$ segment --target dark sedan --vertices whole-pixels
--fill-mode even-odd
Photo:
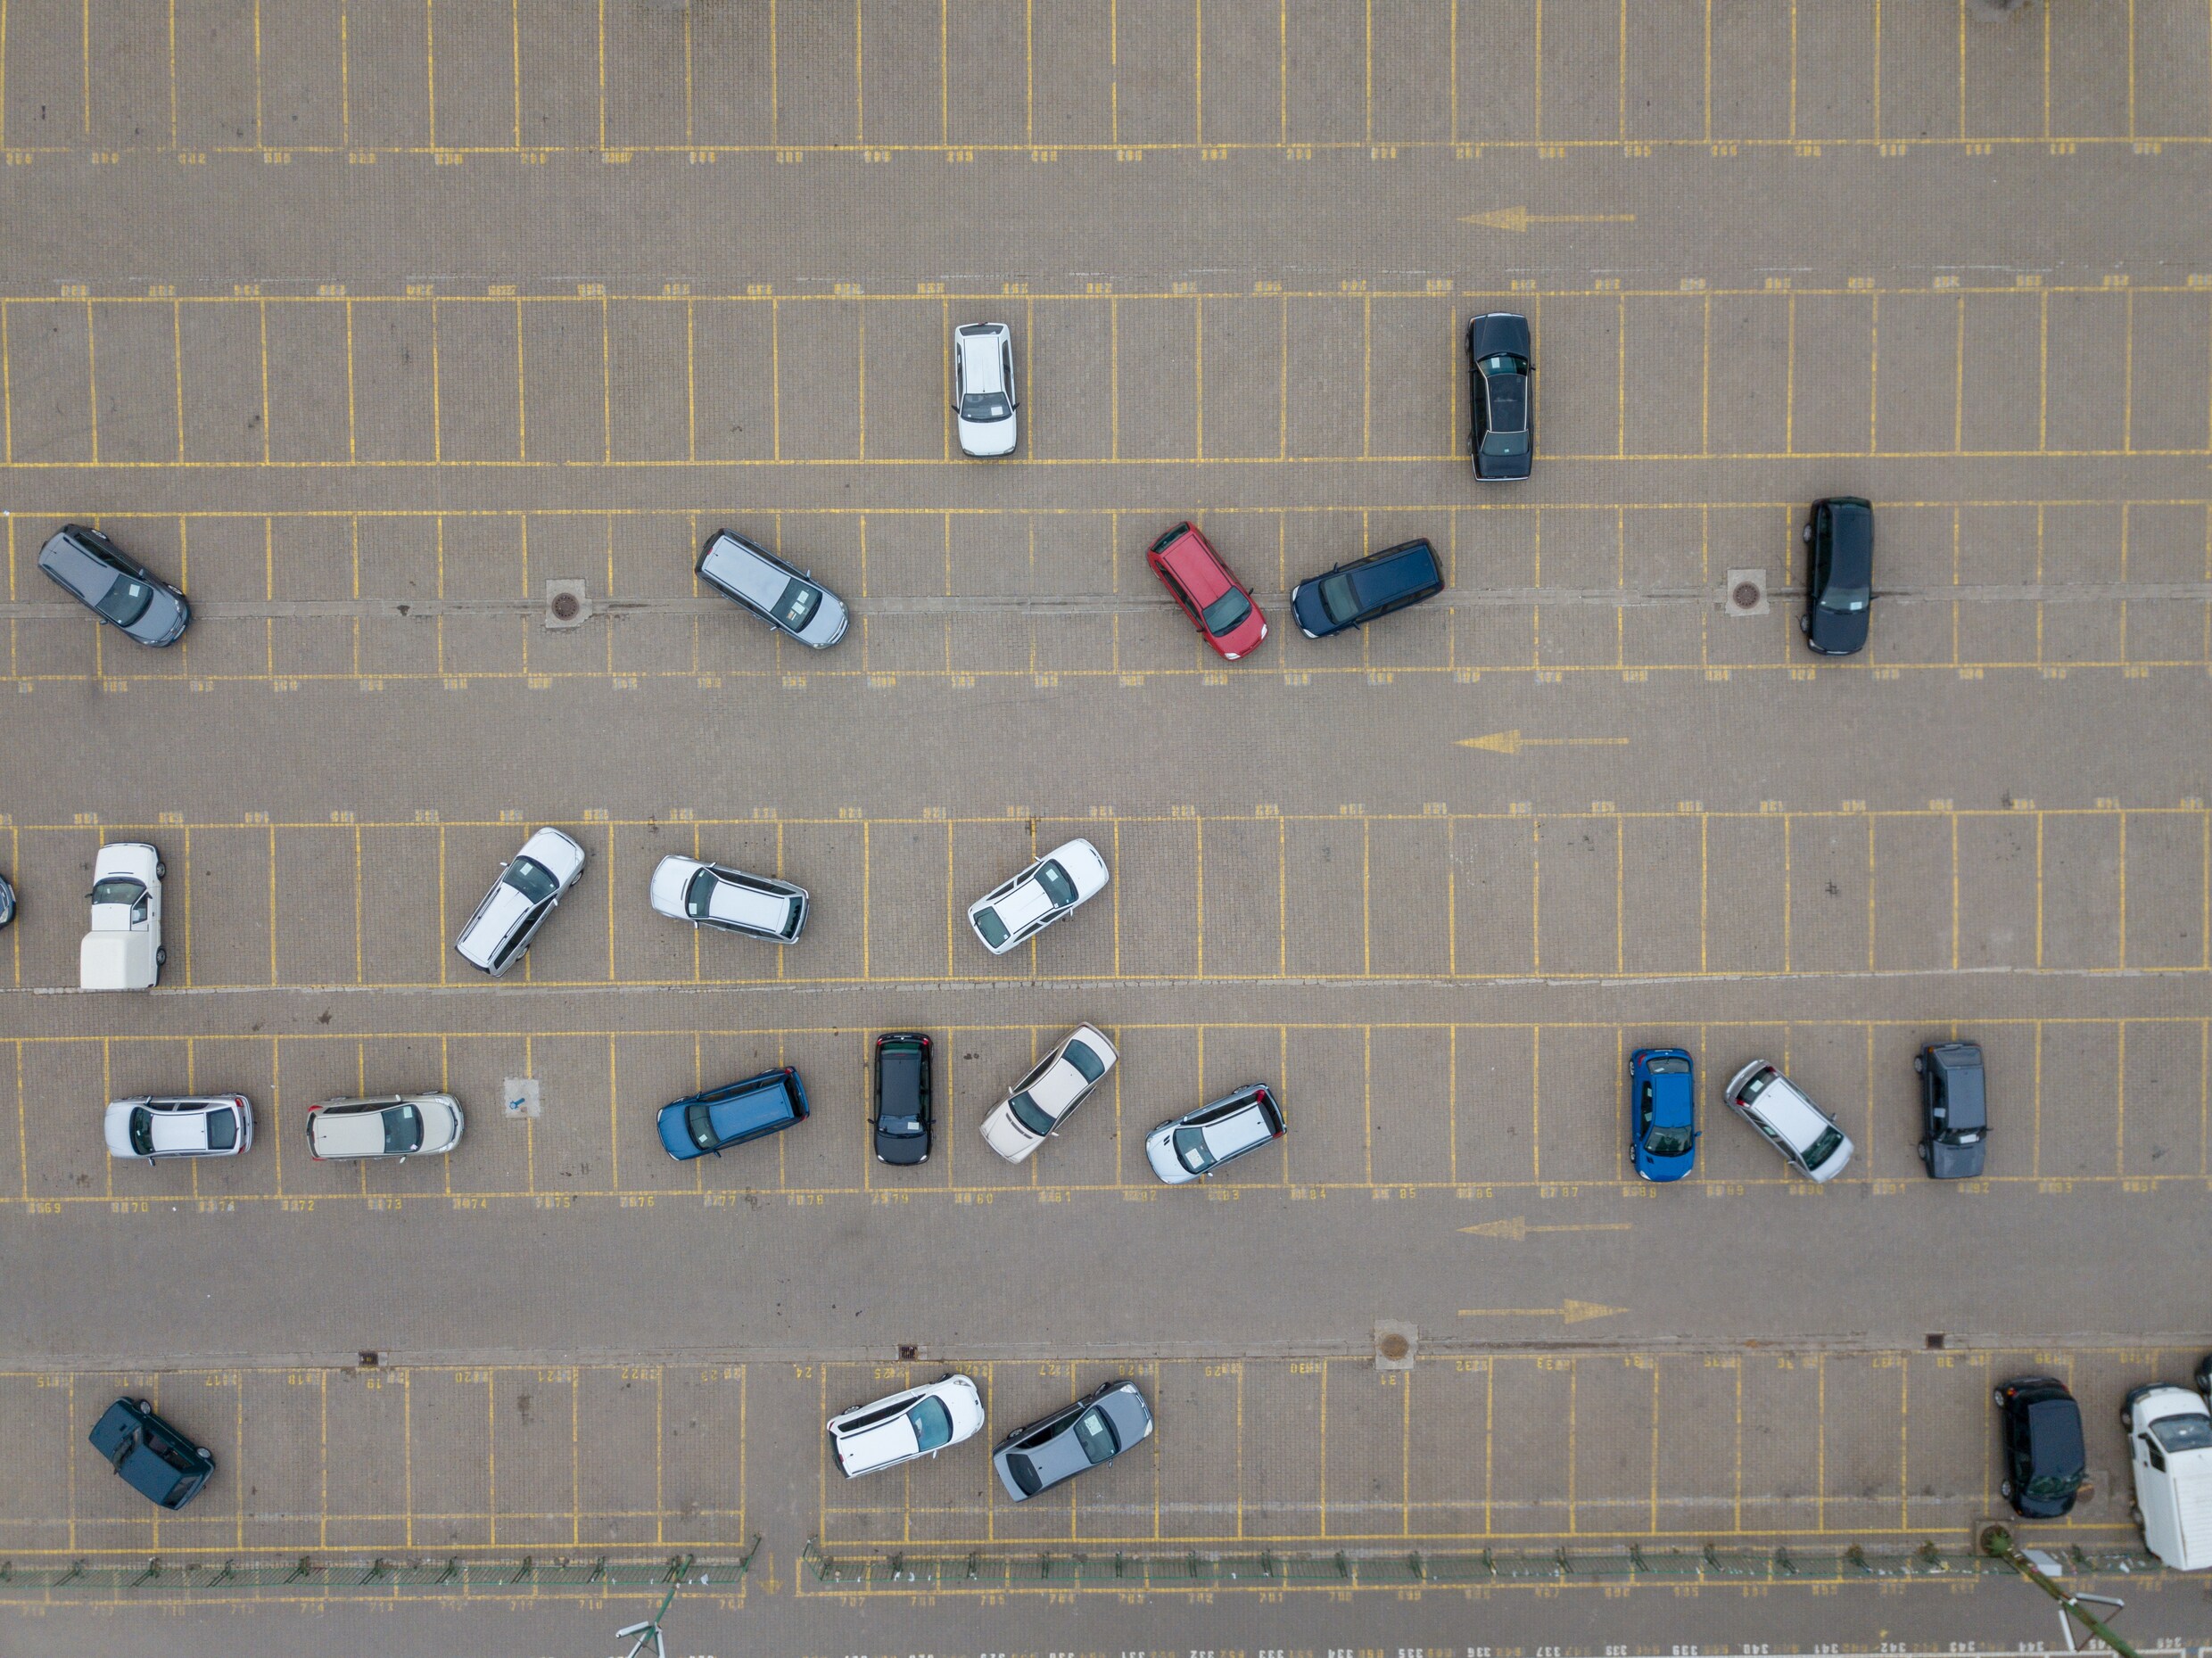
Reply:
[[[1152,1433],[1154,1417],[1136,1383],[1122,1379],[1109,1383],[1086,1397],[1011,1434],[994,1450],[994,1465],[1011,1500],[1019,1503],[1123,1453]]]
[[[191,615],[184,595],[132,558],[96,529],[68,523],[45,543],[38,558],[39,569],[104,621],[140,644],[161,648],[174,643],[184,634]]]
[[[1424,539],[1391,547],[1299,583],[1291,593],[1293,617],[1308,638],[1318,639],[1356,627],[1435,595],[1445,586],[1443,573],[1432,545]]]
[[[2023,1518],[2057,1519],[2071,1512],[2086,1473],[2084,1447],[2079,1406],[2064,1382],[2054,1377],[2036,1375],[2009,1380],[1993,1390],[1993,1399],[2001,1415],[2006,1472],[1999,1490]]]
[[[1474,476],[1483,481],[1515,481],[1529,478],[1532,466],[1531,337],[1526,318],[1515,313],[1490,313],[1473,318],[1465,334],[1471,367],[1472,452]]]
[[[912,1167],[927,1160],[931,1148],[933,1119],[930,1038],[919,1032],[881,1034],[874,1043],[874,1086],[873,1141],[876,1158],[887,1164]]]
[[[1855,653],[1866,644],[1869,630],[1874,538],[1871,504],[1860,498],[1830,498],[1813,502],[1802,534],[1809,549],[1805,607],[1799,623],[1811,648],[1822,655],[1842,656]]]
[[[90,1443],[126,1482],[159,1506],[173,1511],[183,1507],[206,1485],[215,1471],[215,1458],[208,1449],[199,1447],[161,1417],[148,1400],[119,1398],[103,1414],[87,1435]]]
[[[1945,1042],[1925,1046],[1913,1062],[1921,1080],[1923,1127],[1919,1151],[1931,1177],[1941,1179],[1975,1178],[1983,1173],[1988,1129],[1985,1069],[1979,1044],[1969,1042]]]
[[[796,1070],[787,1066],[669,1103],[657,1115],[659,1139],[673,1159],[689,1160],[791,1128],[810,1114],[805,1092]]]

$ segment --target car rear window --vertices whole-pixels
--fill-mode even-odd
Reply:
[[[1034,1497],[1043,1487],[1031,1459],[1019,1453],[1008,1453],[1005,1459],[1006,1468],[1017,1487],[1028,1497]]]
[[[1830,1126],[1822,1132],[1803,1154],[1805,1166],[1809,1169],[1817,1169],[1824,1166],[1841,1146],[1844,1138],[1839,1131]]]
[[[211,1150],[223,1151],[235,1148],[238,1139],[238,1119],[234,1110],[227,1107],[210,1112],[206,1119],[208,1144]]]
[[[977,928],[988,944],[995,949],[1003,944],[1009,936],[1008,930],[994,910],[987,907],[976,911],[974,919]]]
[[[1079,1040],[1069,1040],[1064,1051],[1064,1057],[1088,1082],[1094,1083],[1103,1075],[1105,1067],[1102,1061],[1087,1044]]]

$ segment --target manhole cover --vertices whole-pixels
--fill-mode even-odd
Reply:
[[[574,621],[579,615],[582,607],[580,600],[574,593],[563,591],[555,595],[551,601],[550,610],[554,618],[560,621]]]
[[[1379,1370],[1412,1370],[1415,1365],[1419,1338],[1418,1326],[1409,1322],[1386,1319],[1376,1321],[1373,1334],[1374,1362]]]
[[[1766,570],[1755,568],[1730,568],[1727,573],[1723,590],[1726,614],[1738,617],[1754,617],[1768,615],[1769,604]]]
[[[592,608],[587,582],[577,579],[548,580],[545,585],[545,607],[542,616],[542,625],[549,630],[574,630],[582,627],[591,615]]]
[[[1397,1361],[1404,1359],[1411,1350],[1411,1345],[1407,1337],[1402,1334],[1392,1332],[1382,1336],[1377,1345],[1377,1352],[1385,1360]]]
[[[1738,608],[1748,609],[1757,605],[1762,596],[1761,589],[1754,583],[1746,582],[1737,584],[1732,590],[1732,600]],[[556,613],[561,615],[573,614],[574,600],[565,595],[555,602]],[[562,605],[569,606],[568,613],[562,610]]]

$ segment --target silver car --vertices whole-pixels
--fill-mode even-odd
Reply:
[[[763,548],[724,529],[707,541],[696,567],[700,577],[774,628],[809,648],[824,648],[838,642],[847,628],[847,611],[840,598],[805,573],[796,569]]]
[[[185,595],[136,562],[98,531],[78,524],[67,524],[45,542],[37,559],[40,570],[108,623],[137,642],[153,647],[167,647],[181,638],[191,618]]]
[[[441,1155],[453,1151],[461,1138],[464,1122],[458,1101],[449,1093],[334,1099],[310,1108],[307,1125],[310,1156],[317,1160],[401,1159],[412,1155]]]
[[[1044,1056],[983,1122],[979,1130],[987,1145],[1007,1161],[1017,1164],[1029,1158],[1094,1091],[1118,1060],[1117,1052],[1102,1033],[1087,1024],[1079,1026]]]
[[[1159,1126],[1145,1139],[1145,1152],[1154,1173],[1166,1184],[1190,1184],[1211,1175],[1227,1163],[1284,1135],[1287,1125],[1276,1099],[1266,1084],[1255,1083]]]
[[[533,936],[562,897],[582,876],[587,853],[575,840],[554,828],[542,828],[534,832],[506,866],[456,940],[456,951],[473,965],[495,977],[504,974],[522,957]]]
[[[954,329],[953,368],[955,382],[954,409],[958,439],[962,451],[970,457],[991,458],[1010,454],[1016,446],[1018,404],[1011,330],[1003,322],[970,324]]]
[[[795,884],[672,854],[661,860],[649,880],[649,903],[657,913],[699,926],[778,943],[795,941],[804,926],[808,908],[808,894]]]
[[[225,1157],[243,1154],[252,1144],[254,1116],[248,1098],[234,1095],[180,1097],[143,1096],[113,1101],[107,1105],[103,1127],[107,1150],[120,1159],[149,1161],[175,1157]]]
[[[972,928],[991,954],[1003,955],[1102,891],[1110,879],[1107,863],[1092,842],[1079,837],[1061,845],[970,905],[968,914]]]

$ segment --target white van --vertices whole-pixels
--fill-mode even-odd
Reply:
[[[167,953],[161,943],[162,880],[166,871],[154,846],[143,843],[116,843],[100,847],[95,858],[89,928],[80,945],[80,987],[87,990],[141,990],[153,987]]]
[[[2121,1420],[2128,1434],[2137,1514],[2150,1551],[2170,1568],[2185,1571],[2212,1568],[2212,1412],[2202,1391],[2169,1384],[2151,1384],[2131,1390],[2122,1408]],[[2212,1386],[2212,1355],[2196,1369],[2200,1390]]]
[[[1816,1183],[1824,1184],[1841,1173],[1852,1158],[1853,1145],[1832,1119],[1770,1063],[1757,1060],[1736,1074],[1724,1094],[1729,1106],[1762,1134],[1787,1160]]]

